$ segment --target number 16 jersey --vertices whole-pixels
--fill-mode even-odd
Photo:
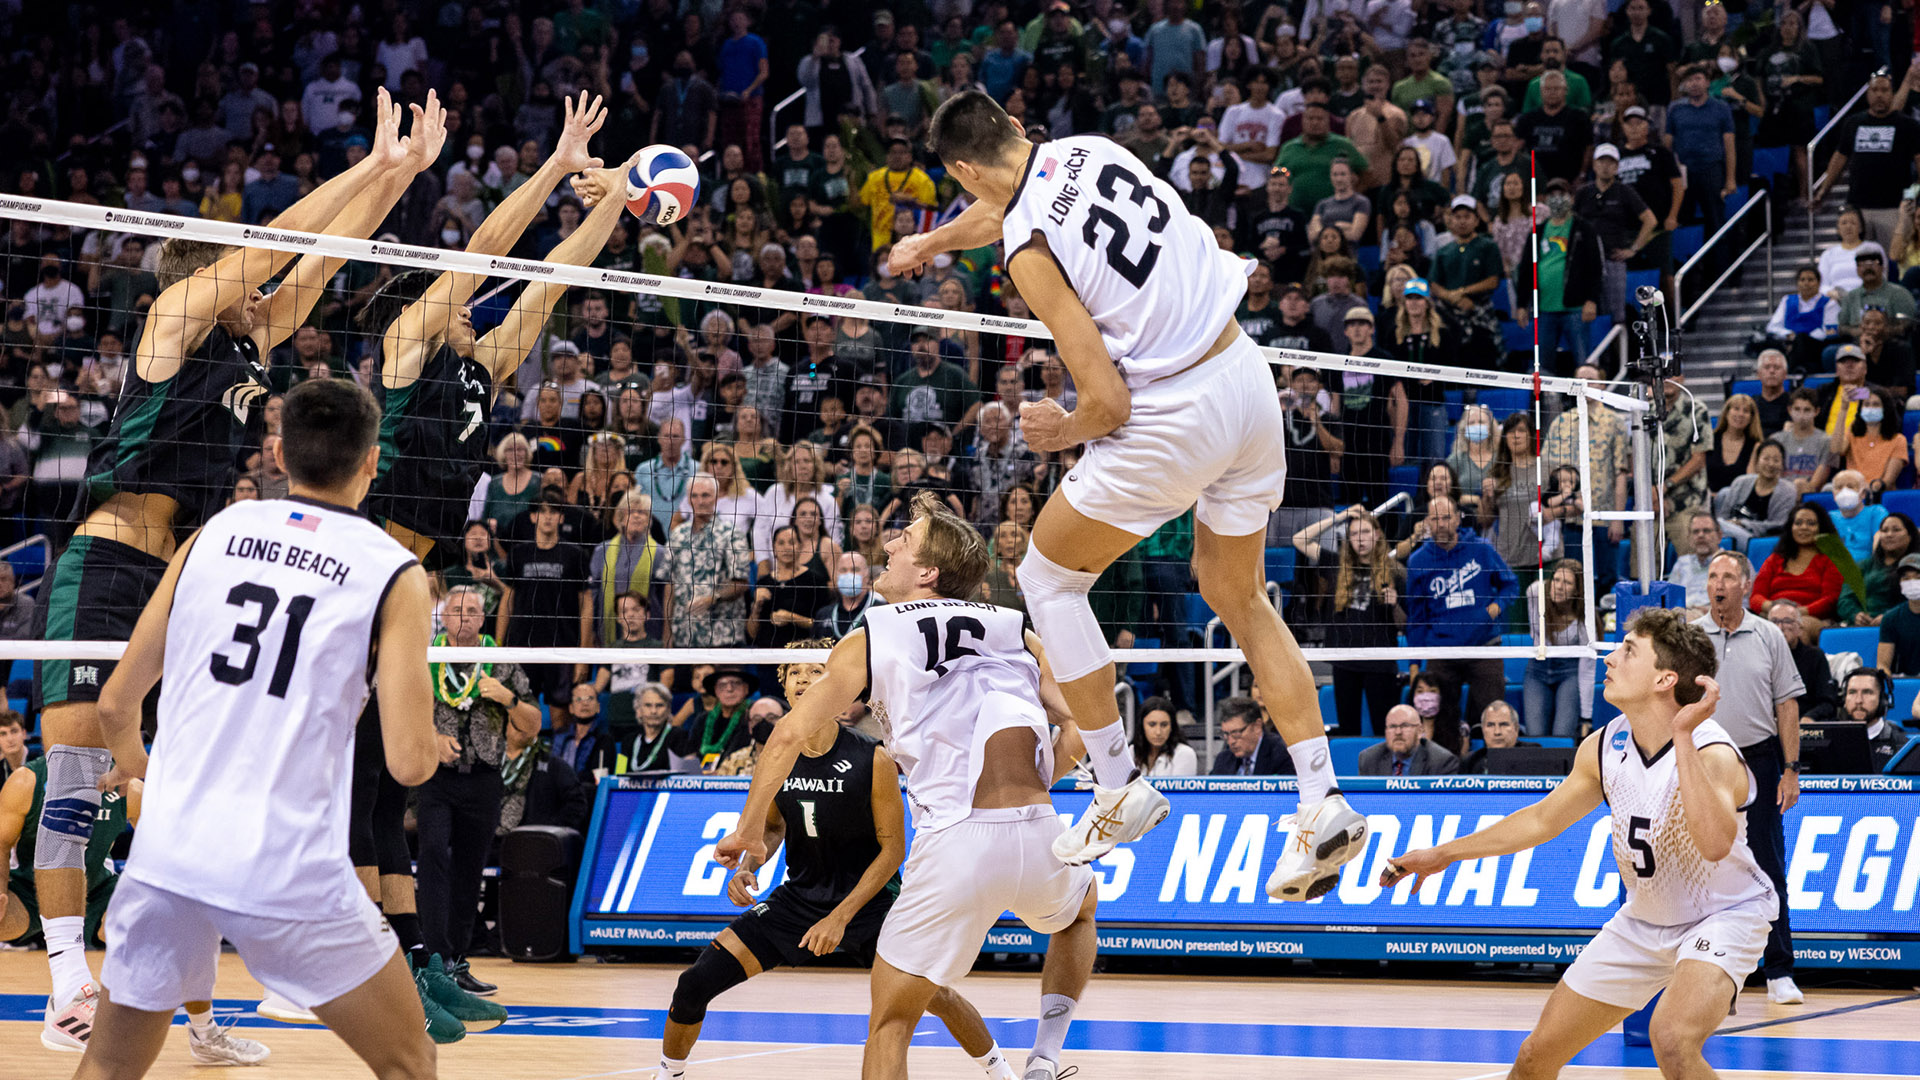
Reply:
[[[133,880],[241,914],[309,921],[348,916],[361,892],[347,855],[352,748],[356,725],[369,691],[375,633],[386,595],[414,558],[400,544],[350,509],[299,499],[240,502],[216,514],[198,534],[181,568],[167,625],[163,681],[141,817],[125,874]]]
[[[1177,191],[1129,151],[1104,136],[1076,136],[1035,145],[1003,217],[1003,239],[1009,262],[1039,234],[1101,333],[1105,347],[1131,389],[1179,372],[1204,356],[1241,303],[1253,263],[1219,247],[1210,226],[1187,210]]]

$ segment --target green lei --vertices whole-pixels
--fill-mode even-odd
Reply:
[[[725,748],[738,729],[748,710],[748,703],[743,701],[738,710],[731,718],[724,731],[715,736],[715,727],[717,720],[726,715],[721,705],[717,705],[708,713],[702,732],[701,752],[703,760],[709,757],[716,757],[724,752]]]
[[[465,711],[470,710],[479,694],[479,676],[492,674],[494,667],[491,663],[476,663],[463,675],[454,670],[452,665],[434,661],[429,665],[436,700],[456,710]],[[433,639],[433,646],[448,646],[448,636],[442,632]],[[484,633],[479,640],[480,647],[495,647],[496,641]]]

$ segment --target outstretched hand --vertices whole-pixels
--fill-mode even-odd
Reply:
[[[374,113],[374,137],[368,156],[379,169],[398,169],[407,164],[409,155],[407,140],[400,136],[400,121],[405,111],[392,100],[385,86],[378,89]]]
[[[571,185],[584,206],[590,210],[609,197],[618,197],[624,200],[626,193],[626,173],[640,156],[637,152],[625,162],[613,167],[588,169],[573,179]]]
[[[1394,886],[1410,874],[1415,875],[1411,891],[1416,895],[1427,877],[1443,872],[1452,863],[1451,859],[1440,853],[1439,848],[1426,848],[1410,851],[1387,863],[1382,872],[1380,884],[1383,888]]]
[[[1702,723],[1713,716],[1720,697],[1720,689],[1716,681],[1710,676],[1703,675],[1696,677],[1696,681],[1704,690],[1700,701],[1682,707],[1675,715],[1672,722],[1675,735],[1690,734]]]
[[[424,105],[410,105],[413,120],[409,134],[403,141],[408,147],[407,163],[415,174],[425,171],[437,162],[446,138],[446,111],[437,98],[437,91],[430,90]]]
[[[915,273],[927,264],[937,253],[928,234],[913,234],[895,240],[888,259],[889,272],[897,276],[904,276]]]
[[[589,154],[588,145],[590,140],[604,124],[607,114],[602,98],[595,96],[589,101],[588,92],[583,90],[576,98],[566,98],[563,132],[556,146],[552,160],[569,174],[602,166],[602,160]]]

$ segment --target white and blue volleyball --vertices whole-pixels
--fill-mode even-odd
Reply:
[[[699,175],[695,164],[683,151],[667,145],[651,145],[642,150],[628,173],[627,207],[642,222],[665,225],[684,219],[694,206],[699,195]]]

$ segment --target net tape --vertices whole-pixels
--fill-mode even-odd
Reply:
[[[445,271],[553,282],[568,285],[830,315],[850,315],[876,321],[1004,333],[1051,341],[1053,334],[1039,321],[819,295],[469,253],[169,215],[120,210],[28,197],[0,196],[0,213],[41,223],[164,237],[190,236],[194,239]],[[1646,403],[1568,378],[1467,368],[1455,368],[1269,347],[1261,350],[1272,363],[1370,372],[1400,377],[1445,379],[1476,387],[1504,387],[1531,391],[1578,394],[1627,411],[1645,410]]]

